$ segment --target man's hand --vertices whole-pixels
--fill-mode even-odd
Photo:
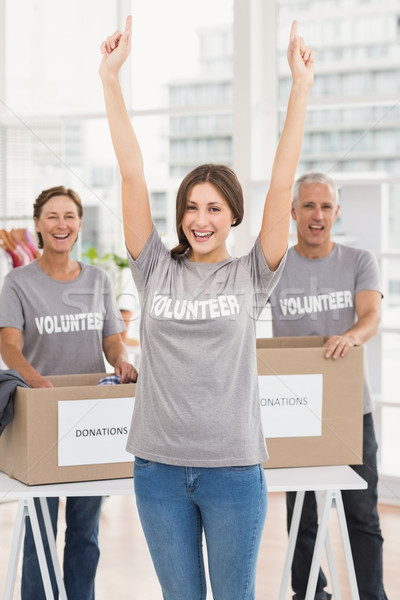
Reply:
[[[351,337],[345,334],[343,335],[331,336],[324,345],[325,351],[324,357],[328,359],[330,358],[337,359],[346,356],[352,347],[356,345]]]

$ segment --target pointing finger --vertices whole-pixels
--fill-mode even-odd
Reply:
[[[297,36],[297,20],[294,20],[291,27],[290,38],[290,43],[293,43]]]
[[[126,25],[124,33],[125,34],[129,33],[129,35],[132,31],[132,16],[130,15],[128,15],[126,21]]]

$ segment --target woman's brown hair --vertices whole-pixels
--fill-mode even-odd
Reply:
[[[43,206],[52,198],[56,196],[66,196],[70,198],[76,204],[78,211],[78,215],[81,219],[83,215],[83,208],[81,200],[77,193],[71,189],[67,188],[63,186],[56,186],[42,191],[36,199],[33,205],[33,216],[37,221],[40,217]],[[38,246],[41,250],[43,247],[43,240],[41,234],[37,231],[38,241]]]
[[[229,206],[232,212],[234,220],[233,227],[235,227],[241,223],[244,213],[244,204],[242,187],[234,171],[225,165],[205,164],[195,168],[185,177],[181,183],[177,193],[176,206],[176,227],[179,244],[171,250],[172,257],[176,259],[185,254],[190,247],[190,245],[183,231],[182,222],[186,209],[189,195],[192,189],[195,185],[207,182],[213,185],[225,199]]]

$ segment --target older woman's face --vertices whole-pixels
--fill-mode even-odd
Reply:
[[[35,220],[36,231],[41,234],[43,241],[43,249],[47,251],[51,251],[63,253],[70,252],[77,238],[78,234],[81,230],[81,219],[78,213],[78,208],[74,201],[67,196],[62,195],[60,196],[54,196],[43,205],[39,218]]]

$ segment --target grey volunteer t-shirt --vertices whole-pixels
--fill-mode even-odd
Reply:
[[[30,364],[42,375],[75,374],[101,372],[105,370],[102,348],[102,341],[104,337],[123,331],[125,327],[113,295],[109,278],[103,269],[81,263],[82,270],[79,276],[71,281],[58,281],[44,273],[35,260],[27,266],[16,268],[6,276],[0,298],[0,327],[15,327],[23,332],[23,354]]]
[[[326,257],[319,259],[308,259],[299,255],[293,246],[289,249],[284,272],[269,301],[271,306],[273,321],[273,335],[277,337],[284,336],[323,336],[340,335],[352,327],[356,321],[355,296],[359,291],[368,290],[381,291],[377,261],[369,251],[357,249],[336,243],[331,253]],[[364,413],[372,412],[372,403],[367,381],[365,379],[364,396]]]
[[[173,465],[213,467],[255,464],[267,459],[264,436],[262,431],[258,392],[255,322],[263,306],[281,274],[284,260],[274,273],[269,270],[258,238],[250,254],[239,259],[231,258],[218,263],[194,263],[185,257],[174,261],[154,228],[142,252],[135,262],[130,256],[131,268],[139,294],[142,308],[141,327],[141,364],[137,386],[135,407],[126,450],[144,459]]]

